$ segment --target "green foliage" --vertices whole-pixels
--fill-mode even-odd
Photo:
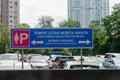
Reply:
[[[100,21],[98,20],[94,20],[96,21],[91,21],[90,25],[91,24],[95,24],[93,25],[98,26],[100,25]]]
[[[112,14],[108,16],[103,19],[102,20],[103,25],[96,25],[96,22],[92,22],[91,21],[90,26],[93,30],[93,43],[94,41],[93,45],[93,48],[91,49],[86,49],[82,51],[84,51],[84,55],[91,55],[104,54],[110,52],[119,52],[120,54],[120,48],[119,50],[120,42],[120,4],[116,4],[113,8],[113,10]]]
[[[99,40],[101,41],[99,41],[100,45],[103,45],[107,43],[110,38],[109,36],[103,36],[102,38],[101,36]]]
[[[118,38],[114,38],[112,42],[110,47],[110,51],[108,52],[120,53],[120,37]]]
[[[80,55],[80,49],[70,49],[70,50],[73,56],[74,55]]]
[[[65,20],[59,23],[59,27],[62,28],[80,28],[80,23],[71,19],[69,19],[67,20],[69,21]]]
[[[106,32],[104,26],[100,25],[99,22],[100,21],[92,21],[89,26],[89,27],[93,29],[93,48],[91,49],[85,49],[84,52],[85,55],[94,55],[103,54],[107,51],[105,51],[106,47],[105,44],[108,42],[106,41],[110,38],[107,36],[105,36]]]
[[[12,50],[10,48],[10,31],[9,27],[0,27],[1,31],[2,36],[1,34],[0,39],[0,54],[3,53],[7,52],[11,52]]]
[[[29,28],[31,27],[27,24],[25,23],[21,23],[16,26],[19,28]]]
[[[2,40],[1,38],[0,45],[0,54],[3,53],[7,52],[6,51],[5,47],[6,49],[6,45],[8,45],[8,50],[9,48],[10,43],[9,45],[10,41],[10,39],[8,38],[3,38]]]
[[[105,39],[103,39],[104,44],[110,47],[108,47],[108,52],[120,52],[119,45],[120,47],[120,4],[116,4],[113,8],[113,10],[112,14],[106,17],[101,21],[103,21],[103,25],[106,31],[106,35],[105,33],[106,36]]]
[[[24,49],[24,54],[40,54],[38,49]]]
[[[66,48],[62,49],[59,49],[60,52],[64,52],[66,56],[67,55],[79,55],[80,53],[80,49],[71,49]],[[58,49],[57,50],[58,52]]]
[[[53,27],[52,22],[55,20],[49,16],[44,16],[40,17],[38,21],[40,22],[37,24],[37,27],[42,28],[52,28]]]
[[[108,16],[102,20],[103,22],[104,27],[105,25],[105,30],[107,31],[107,35],[110,35],[111,37],[115,36],[113,35],[119,32],[120,32],[120,4],[116,4],[113,8],[113,11],[111,15],[109,16]]]

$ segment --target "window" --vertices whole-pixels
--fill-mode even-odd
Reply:
[[[10,24],[11,23],[14,21],[10,20]]]
[[[10,27],[13,27],[11,24]]]
[[[9,7],[12,8],[12,6]]]
[[[18,4],[16,1],[15,3],[16,7]]]
[[[10,15],[10,18],[12,18],[12,15]]]
[[[12,4],[12,1],[9,3]]]

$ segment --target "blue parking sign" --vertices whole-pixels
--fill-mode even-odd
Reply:
[[[34,48],[32,49],[39,48],[92,48],[93,43],[92,36],[92,29],[90,28],[61,28],[45,29],[31,28],[31,29],[11,29],[11,33],[12,35],[14,30],[15,30],[19,32],[19,30],[21,31],[22,30],[29,30],[29,36],[28,34],[29,40],[29,46],[26,47],[22,46],[15,46],[11,45],[11,48]],[[11,44],[13,44],[13,40],[15,39],[14,36],[11,35]],[[17,32],[13,34],[18,34]],[[22,39],[24,40],[27,38],[23,39],[25,38]]]

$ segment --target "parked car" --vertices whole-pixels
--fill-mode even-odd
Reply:
[[[96,63],[92,62],[83,62],[81,67],[81,61],[67,61],[65,65],[64,69],[102,69],[103,68],[101,64]]]
[[[80,61],[81,60],[81,56],[73,56],[76,61]]]
[[[40,54],[27,54],[25,60],[25,62],[30,62],[31,57],[34,56],[40,56]]]
[[[7,60],[11,61],[15,61],[13,62],[18,61],[20,61],[21,57],[21,55],[20,54],[8,53],[4,53],[6,54],[1,54],[0,57],[0,61],[4,60],[5,61],[9,61]]]
[[[43,56],[42,56],[38,55],[40,56],[36,55],[35,57],[35,55],[31,57],[30,62],[32,69],[48,69],[48,67],[49,69],[48,64],[45,57]]]
[[[103,58],[110,58],[108,57],[116,58],[120,58],[120,53],[105,53],[105,57]]]
[[[47,62],[50,58],[50,56],[46,55],[41,55]]]
[[[9,53],[5,53],[7,54],[1,54],[0,57],[0,70],[15,70],[18,69],[16,70],[22,69],[22,62],[20,61],[21,55],[19,54]],[[23,63],[23,69],[31,69],[30,64],[28,63]]]
[[[109,69],[107,68],[112,69],[120,69],[120,59],[119,58],[115,58],[109,57],[110,58],[106,58],[102,63],[104,67],[104,68]]]
[[[59,56],[54,59],[56,60],[50,60],[49,62],[49,66],[50,70],[52,68],[64,68],[64,65],[66,61],[75,61],[74,57],[70,56]]]

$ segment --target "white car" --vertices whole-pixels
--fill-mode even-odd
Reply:
[[[45,57],[43,56],[32,56],[30,60],[30,62],[32,69],[48,69],[49,67],[48,63]]]
[[[81,61],[67,61],[65,65],[64,69],[81,69]],[[102,65],[97,63],[89,62],[83,62],[82,65],[82,69],[102,69]]]
[[[115,58],[109,57],[111,58],[106,58],[102,63],[105,68],[108,69],[106,68],[113,69],[120,69],[120,59],[119,58]]]
[[[116,58],[120,58],[120,53],[105,53],[105,57],[103,58],[110,58],[108,57]]]
[[[5,53],[7,54],[1,54],[0,57],[0,70],[21,70],[22,68],[22,62],[20,60],[21,55],[19,54],[9,53]],[[29,63],[23,63],[23,69],[31,69],[31,67]]]

